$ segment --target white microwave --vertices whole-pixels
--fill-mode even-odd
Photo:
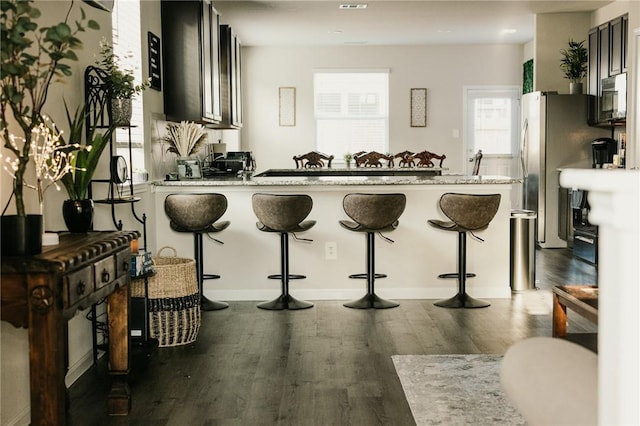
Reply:
[[[599,108],[598,121],[602,123],[607,122],[626,119],[627,99],[627,77],[626,72],[615,76],[602,79],[601,84],[601,95],[599,101]]]

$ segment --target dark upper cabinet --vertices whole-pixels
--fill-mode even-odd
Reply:
[[[627,47],[628,25],[628,15],[624,15],[590,30],[588,37],[588,44],[589,61],[588,72],[589,94],[596,95],[601,95],[601,80],[627,71]]]
[[[216,124],[222,120],[220,85],[219,15],[209,0],[193,1],[171,1],[163,0],[161,4],[163,55],[163,80],[164,108],[167,119],[173,121],[189,120],[206,124]]]
[[[588,35],[588,94],[598,96],[598,91],[600,79],[599,72],[599,62],[598,35],[598,29],[592,29]]]
[[[609,73],[610,76],[616,75],[622,72],[623,52],[623,26],[622,17],[619,17],[610,22],[610,30],[609,34],[610,38],[609,43],[610,50]]]
[[[605,78],[609,76],[609,60],[610,56],[609,35],[609,23],[607,23],[598,27],[598,33],[599,67],[599,75],[600,79]]]
[[[222,114],[222,121],[215,127],[224,128],[238,128],[242,127],[242,72],[241,45],[239,40],[232,28],[228,25],[220,25],[220,64],[221,86]]]

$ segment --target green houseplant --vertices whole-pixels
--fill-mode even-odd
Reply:
[[[93,217],[93,202],[88,196],[89,187],[101,155],[108,144],[115,127],[111,126],[103,132],[97,132],[95,125],[91,128],[83,144],[83,138],[85,131],[85,125],[88,112],[85,106],[79,107],[71,114],[65,101],[65,109],[69,130],[68,136],[60,135],[61,145],[74,152],[70,162],[70,170],[60,179],[69,197],[63,204],[63,217],[68,229],[72,232],[86,232],[91,228]]]
[[[588,67],[588,51],[584,46],[585,40],[577,42],[569,38],[568,46],[569,47],[560,51],[563,57],[560,63],[560,67],[566,77],[570,82],[570,94],[577,94],[582,93],[582,79],[586,76]]]
[[[75,51],[82,48],[82,41],[76,36],[87,29],[99,29],[99,25],[93,20],[88,20],[81,9],[81,19],[74,22],[72,28],[68,21],[75,2],[71,2],[64,21],[50,26],[40,27],[36,20],[41,16],[40,10],[31,5],[32,0],[3,0],[0,4],[0,50],[1,54],[0,97],[0,136],[4,147],[9,153],[4,169],[13,177],[12,193],[3,211],[2,236],[2,254],[35,254],[41,250],[42,221],[41,215],[26,215],[23,190],[26,185],[25,176],[32,153],[32,141],[34,130],[43,123],[42,110],[47,100],[49,86],[55,82],[62,81],[73,73],[69,62],[78,60]],[[13,198],[17,215],[4,215]],[[20,135],[14,134],[12,129],[19,129]]]
[[[100,44],[100,58],[97,62],[97,66],[106,72],[105,82],[107,86],[111,103],[110,114],[110,122],[118,126],[126,126],[130,124],[131,112],[131,100],[134,96],[143,92],[146,88],[150,87],[150,80],[148,79],[139,84],[135,84],[135,79],[133,70],[122,67],[121,58],[114,52],[113,46],[103,39]]]

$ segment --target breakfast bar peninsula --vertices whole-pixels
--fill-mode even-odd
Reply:
[[[280,273],[279,240],[257,230],[251,199],[254,193],[293,194],[307,194],[313,198],[313,208],[307,219],[318,221],[314,227],[299,236],[312,242],[290,239],[290,266],[292,274],[304,274],[308,278],[292,282],[291,293],[305,300],[349,300],[361,296],[364,281],[349,279],[350,274],[365,272],[365,236],[360,233],[349,232],[339,225],[339,220],[349,219],[344,212],[342,202],[345,195],[351,193],[402,193],[406,195],[406,207],[394,232],[384,236],[394,241],[377,237],[375,259],[377,272],[387,274],[388,278],[376,280],[376,292],[382,297],[394,299],[438,299],[452,296],[458,287],[455,280],[438,278],[439,274],[457,271],[457,237],[452,233],[435,229],[427,224],[428,219],[447,219],[439,209],[438,202],[443,193],[501,194],[501,201],[498,213],[487,229],[476,233],[484,242],[469,237],[467,247],[467,270],[477,276],[466,281],[469,295],[481,298],[509,298],[511,294],[509,283],[509,225],[512,187],[521,180],[500,176],[441,175],[437,173],[403,173],[399,175],[379,173],[312,173],[306,175],[266,171],[259,174],[198,180],[158,181],[153,186],[156,216],[155,233],[157,247],[170,246],[176,248],[180,256],[193,257],[192,236],[172,231],[164,211],[164,201],[167,195],[177,193],[222,193],[228,198],[228,208],[221,220],[229,220],[232,224],[224,231],[216,234],[215,238],[224,241],[222,245],[205,237],[204,271],[221,275],[219,280],[205,281],[204,292],[207,297],[217,300],[269,300],[280,294],[279,282],[267,279],[267,275]]]

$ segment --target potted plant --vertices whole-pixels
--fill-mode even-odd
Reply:
[[[350,168],[351,166],[351,162],[353,158],[352,154],[349,152],[348,152],[343,155],[343,158],[345,162],[347,168]]]
[[[70,12],[74,5],[72,1],[64,22],[41,28],[36,21],[40,16],[40,11],[31,5],[30,0],[3,0],[0,4],[0,23],[1,27],[0,44],[1,58],[0,93],[0,137],[4,146],[10,153],[4,168],[13,178],[12,193],[2,213],[2,255],[29,255],[41,252],[42,236],[42,215],[27,215],[25,208],[23,190],[26,185],[25,175],[32,153],[33,130],[43,123],[42,110],[46,102],[50,84],[73,74],[69,62],[78,60],[75,51],[82,47],[82,41],[76,37],[87,28],[99,30],[99,26],[94,20],[87,20],[83,11],[81,19],[76,21],[74,30],[67,22]],[[5,215],[12,198],[15,204],[16,215]],[[12,132],[19,129],[19,136]]]
[[[97,132],[94,125],[90,130],[87,140],[83,143],[84,128],[88,112],[84,106],[77,108],[72,116],[65,101],[65,108],[69,129],[69,133],[65,139],[63,134],[60,138],[61,145],[66,147],[74,153],[70,161],[70,169],[62,176],[61,181],[65,188],[69,197],[63,204],[63,217],[68,229],[72,232],[86,232],[91,228],[93,217],[93,202],[88,196],[88,190],[100,157],[108,143],[115,128],[112,124],[105,132]]]
[[[570,94],[582,94],[582,79],[586,76],[588,67],[588,52],[584,45],[585,41],[577,42],[571,39],[568,41],[568,48],[560,51],[563,57],[560,64],[560,68],[564,72],[565,76],[570,82]]]
[[[135,77],[132,69],[127,69],[122,66],[120,57],[114,53],[113,47],[104,38],[100,43],[100,51],[101,59],[97,60],[97,65],[106,72],[105,82],[108,90],[108,95],[110,99],[110,119],[111,123],[117,126],[129,126],[132,112],[131,106],[131,101],[134,96],[143,92],[146,88],[150,87],[150,80],[148,79],[139,84],[135,84]]]

